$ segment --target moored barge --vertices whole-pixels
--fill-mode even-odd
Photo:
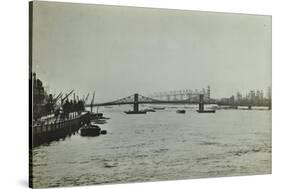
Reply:
[[[144,111],[125,111],[126,114],[146,114],[148,112]]]
[[[61,138],[65,138],[66,136],[76,132],[80,129],[80,127],[87,123],[89,123],[91,119],[90,117],[90,113],[88,112],[82,112],[80,115],[74,116],[68,119],[62,119],[50,121],[41,121],[43,122],[38,121],[34,122],[33,126],[32,127],[32,147],[35,147],[45,143],[48,143],[55,140],[59,140]]]

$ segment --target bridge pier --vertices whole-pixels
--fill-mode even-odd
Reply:
[[[139,108],[138,99],[138,94],[136,94],[138,93],[134,94],[134,112],[139,112]]]
[[[203,112],[204,111],[204,107],[203,94],[200,94],[199,97],[199,112]]]
[[[146,114],[146,111],[139,111],[139,94],[135,93],[134,96],[134,102],[133,103],[134,107],[133,111],[125,111],[126,114]]]
[[[204,96],[205,95],[201,94],[199,96],[199,110],[196,111],[199,113],[215,113],[215,110],[204,110]]]

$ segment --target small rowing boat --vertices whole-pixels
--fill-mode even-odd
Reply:
[[[186,114],[185,113],[187,112],[184,110],[177,110],[176,113]]]

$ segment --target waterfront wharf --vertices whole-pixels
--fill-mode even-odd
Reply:
[[[69,114],[71,115],[67,118],[61,119],[56,119],[52,117],[47,117],[40,121],[35,122],[32,126],[32,147],[35,147],[45,143],[48,143],[55,140],[58,140],[78,131],[80,127],[87,123],[89,123],[91,120],[90,112],[83,112],[79,114]]]

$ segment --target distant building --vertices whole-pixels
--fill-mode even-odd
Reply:
[[[260,95],[262,102],[264,99],[264,93],[262,89]]]
[[[43,104],[46,96],[46,92],[45,92],[43,84],[41,80],[37,78],[36,79],[36,74],[34,73],[32,74],[32,78],[33,94],[33,104],[35,105],[39,104]]]
[[[251,90],[248,95],[248,100],[252,101],[251,102],[255,101],[255,96],[256,98],[255,91],[253,90]]]
[[[30,83],[32,87],[32,92],[31,90],[32,96],[32,100],[33,114],[33,119],[36,119],[40,117],[45,114],[45,105],[47,102],[48,96],[44,88],[43,84],[41,80],[37,78],[35,73],[32,73],[30,80]]]
[[[268,99],[271,100],[271,95],[272,97],[271,92],[271,87],[268,87],[267,96]]]
[[[237,102],[241,102],[243,99],[242,94],[239,92],[237,92],[236,96],[236,100]]]

